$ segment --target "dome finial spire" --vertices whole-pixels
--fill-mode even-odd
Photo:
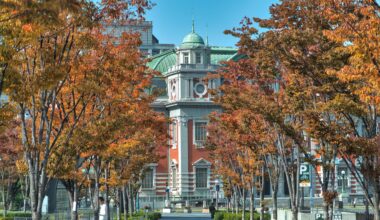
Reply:
[[[195,27],[194,22],[194,16],[192,19],[192,33],[195,33],[195,28],[194,25]]]
[[[208,24],[206,24],[206,46],[208,46]]]

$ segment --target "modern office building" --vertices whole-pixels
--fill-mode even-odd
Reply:
[[[141,51],[148,56],[153,56],[161,53],[166,51],[174,49],[175,45],[173,44],[161,44],[158,39],[154,36],[153,31],[153,25],[152,21],[129,21],[128,23],[124,24],[115,23],[115,24],[107,26],[107,31],[112,33],[116,36],[120,36],[121,33],[131,31],[140,33],[140,37],[142,44],[140,47]]]

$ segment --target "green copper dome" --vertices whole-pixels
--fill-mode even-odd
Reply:
[[[203,38],[201,36],[194,32],[192,32],[185,36],[182,42],[181,47],[190,47],[203,46],[205,45],[204,42]]]
[[[193,20],[192,28],[192,32],[185,36],[180,47],[181,48],[191,48],[200,46],[204,46],[205,45],[204,41],[202,37],[196,33],[195,34],[194,22]]]

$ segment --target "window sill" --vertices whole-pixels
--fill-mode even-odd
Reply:
[[[145,191],[143,190],[147,191],[152,190],[156,190],[156,188],[141,188],[141,190],[142,190]]]
[[[203,145],[195,145],[195,148],[198,149],[205,149],[205,146]]]
[[[208,190],[210,188],[206,187],[195,187],[195,190]]]

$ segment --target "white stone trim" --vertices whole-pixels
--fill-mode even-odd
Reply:
[[[152,187],[153,188],[144,188],[143,189],[142,184],[140,188],[142,192],[143,191],[155,190],[156,188],[156,177],[157,173],[156,172],[156,167],[159,165],[156,163],[150,163],[146,165],[145,164],[144,169],[148,167],[152,169],[153,173],[152,182],[153,180]]]
[[[173,123],[171,125],[171,129],[172,127],[171,134],[169,135],[173,135],[171,143],[171,148],[173,149],[177,149],[178,139],[179,132],[178,125],[179,120],[176,119],[178,118],[173,118]],[[176,134],[174,137],[174,133]]]
[[[208,89],[208,87],[204,84],[202,80],[201,81],[196,83],[193,88],[193,91],[200,97],[198,98],[203,98],[203,96],[207,93]],[[204,91],[202,93],[198,93],[197,89],[196,89],[198,85],[200,85],[204,87]]]
[[[192,164],[193,166],[193,187],[194,191],[199,190],[208,189],[210,188],[211,174],[211,162],[210,162],[203,158],[200,158]],[[207,187],[196,187],[196,168],[206,168],[207,170]]]

